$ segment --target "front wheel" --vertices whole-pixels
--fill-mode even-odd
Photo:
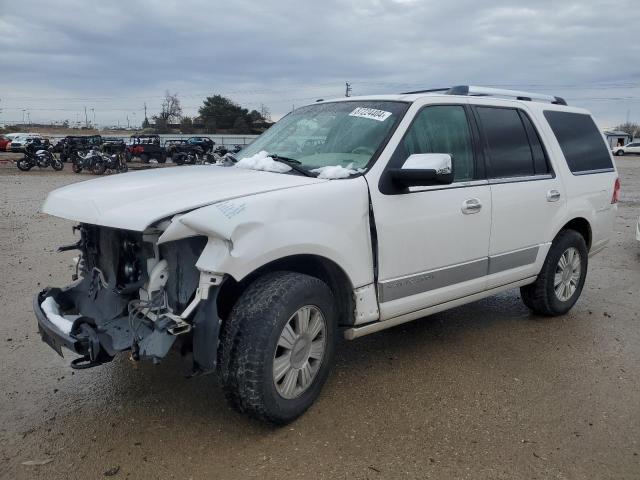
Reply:
[[[291,272],[273,272],[257,279],[241,296],[222,328],[218,362],[219,375],[228,400],[238,410],[258,419],[276,424],[285,424],[294,420],[306,411],[318,397],[332,365],[336,333],[336,317],[332,292],[326,284],[315,277]]]
[[[624,150],[619,150],[615,152],[616,156],[623,156],[625,154]]]
[[[536,313],[548,316],[556,316],[565,314],[571,309],[578,299],[583,288],[586,277],[588,265],[588,251],[583,236],[575,230],[562,230],[554,240],[548,253],[540,273],[535,282],[520,289],[522,299],[526,306]]]
[[[64,166],[64,165],[61,160],[54,157],[51,161],[51,165],[52,167],[55,171],[59,171],[63,170]]]

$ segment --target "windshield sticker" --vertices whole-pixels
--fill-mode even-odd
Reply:
[[[392,112],[370,108],[358,107],[353,110],[349,115],[350,116],[366,118],[382,122],[392,115]]]

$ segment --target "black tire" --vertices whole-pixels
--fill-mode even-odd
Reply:
[[[104,174],[106,170],[106,166],[104,162],[100,161],[98,161],[93,164],[92,169],[92,173],[96,175],[100,175]]]
[[[64,166],[64,165],[61,160],[54,158],[51,160],[51,164],[52,168],[56,171],[60,171],[63,170]]]
[[[625,154],[624,150],[620,150],[616,151],[616,156],[623,156]]]
[[[553,241],[542,268],[535,282],[520,288],[521,297],[524,303],[529,309],[538,314],[548,316],[558,316],[567,313],[573,306],[580,296],[586,277],[588,265],[588,251],[584,237],[576,231],[568,229],[560,232]],[[565,251],[571,247],[575,248],[580,256],[580,277],[574,292],[566,301],[562,301],[556,294],[554,287],[554,280],[559,260]]]
[[[157,159],[160,164],[162,164],[166,163],[167,158],[166,155],[162,154],[161,154]]]
[[[79,173],[81,172],[83,168],[81,164],[78,162],[74,161],[72,164],[72,171],[75,173]]]
[[[185,155],[181,153],[176,153],[172,158],[172,162],[178,165],[183,165],[185,162]]]
[[[68,158],[68,155],[66,153],[62,152],[61,154],[60,152],[60,160],[63,162],[67,162]]]
[[[257,419],[275,424],[285,424],[292,421],[304,413],[318,397],[331,369],[335,347],[336,331],[336,316],[333,296],[328,286],[317,278],[298,273],[281,271],[269,273],[259,278],[246,289],[233,308],[228,320],[222,325],[220,346],[218,354],[218,373],[227,398],[234,408]],[[278,393],[273,377],[273,361],[281,332],[297,310],[308,305],[316,306],[325,318],[325,350],[319,367],[308,388],[294,398],[286,399]]]
[[[25,158],[21,158],[23,159],[18,160],[16,164],[18,169],[22,171],[29,171],[33,166],[29,160]]]
[[[145,153],[142,153],[139,158],[144,163],[148,163],[150,159],[149,155]]]

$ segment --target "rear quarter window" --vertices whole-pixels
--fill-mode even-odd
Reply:
[[[590,115],[570,112],[552,111],[545,111],[544,114],[561,148],[571,173],[583,173],[600,170],[612,170],[613,166],[609,150],[602,137],[601,133]]]

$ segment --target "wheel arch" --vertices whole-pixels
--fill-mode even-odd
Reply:
[[[221,288],[218,298],[218,310],[220,318],[225,321],[238,299],[253,281],[266,274],[275,271],[290,271],[308,275],[318,278],[327,284],[335,297],[339,325],[353,325],[355,305],[353,295],[354,287],[348,275],[339,265],[329,258],[314,254],[295,254],[269,262],[259,267],[238,281],[231,276],[227,277]]]
[[[572,230],[576,231],[581,234],[585,241],[588,252],[591,248],[592,242],[592,229],[591,225],[588,220],[582,217],[577,217],[565,223],[558,233],[565,230]]]

